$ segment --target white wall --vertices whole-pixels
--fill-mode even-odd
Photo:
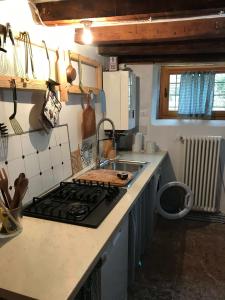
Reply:
[[[0,2],[0,15],[1,25],[9,21],[16,36],[21,31],[27,31],[30,33],[31,41],[41,45],[43,39],[45,40],[48,47],[55,49],[59,48],[64,49],[69,49],[75,52],[91,58],[103,63],[103,58],[97,54],[97,48],[92,46],[85,46],[74,43],[74,38],[75,30],[73,26],[63,26],[49,27],[35,24],[32,18],[29,6],[26,0],[8,0]],[[40,128],[39,119],[44,98],[44,92],[30,91],[18,91],[18,112],[16,116],[24,131]],[[76,150],[81,142],[81,125],[82,109],[80,103],[80,95],[70,94],[68,103],[64,103],[60,115],[59,124],[63,124],[68,123],[71,146],[71,151]],[[12,98],[12,90],[0,89],[0,122],[4,122],[8,127],[9,133],[13,133],[8,117],[12,114],[13,107]],[[34,57],[36,56],[34,62],[36,69],[37,79],[48,79],[48,64],[45,57],[40,58],[36,53],[37,48],[33,47]],[[86,85],[93,86],[93,76],[94,68],[87,67],[83,67],[83,80]],[[23,66],[24,55],[21,43],[17,50]],[[96,105],[97,121],[101,117],[99,105]],[[2,60],[0,60],[0,75],[2,68]],[[54,56],[52,59],[52,66],[54,61]],[[78,84],[77,79],[75,84]],[[52,57],[53,51],[50,55]]]
[[[161,149],[168,150],[176,176],[178,177],[181,163],[180,152],[181,143],[179,141],[179,136],[205,135],[203,136],[210,135],[221,136],[225,138],[225,121],[213,120],[214,121],[206,120],[164,120],[156,119],[156,115],[159,91],[159,75],[160,66],[156,64],[155,65],[149,64],[147,65],[128,65],[132,68],[136,75],[140,77],[140,117],[139,128],[143,133],[145,137],[145,140],[155,141]],[[225,200],[223,187],[220,188],[222,193],[221,198],[221,209],[225,212]],[[225,153],[222,153],[222,160],[225,160]]]

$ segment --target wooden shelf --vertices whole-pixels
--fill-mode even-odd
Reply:
[[[0,88],[11,88],[11,83],[12,79],[15,79],[17,89],[36,90],[40,90],[45,91],[47,87],[46,82],[45,80],[38,80],[34,79],[27,81],[25,79],[13,76],[0,76]]]
[[[47,87],[46,81],[42,80],[38,80],[34,79],[27,81],[25,79],[17,77],[11,76],[0,76],[0,88],[4,88],[9,89],[11,88],[11,80],[15,78],[16,84],[16,86],[18,90],[29,90],[44,91],[48,88]],[[82,92],[79,87],[78,85],[72,85],[68,88],[68,92],[72,94],[81,94]],[[89,87],[85,86],[83,88],[85,92],[85,93],[89,93],[91,90],[96,96],[99,92],[101,90],[95,87]],[[58,88],[56,85],[56,90],[58,90]]]
[[[77,85],[73,85],[69,87],[68,92],[72,94],[80,94],[83,92],[79,89],[81,88]],[[100,89],[93,87],[88,87],[87,86],[83,87],[83,88],[86,94],[87,93],[88,94],[91,90],[94,94],[98,95],[100,90]]]

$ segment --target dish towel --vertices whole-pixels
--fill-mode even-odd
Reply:
[[[98,98],[99,96],[99,101],[101,105],[101,111],[102,113],[106,113],[106,99],[104,90],[100,90],[99,93]]]

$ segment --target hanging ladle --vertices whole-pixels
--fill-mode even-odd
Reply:
[[[44,48],[46,52],[46,56],[48,61],[49,67],[49,75],[48,82],[47,80],[48,85],[55,86],[55,85],[59,85],[59,83],[52,79],[51,76],[51,64],[50,60],[47,46],[45,41],[43,39],[42,42],[44,46]]]
[[[68,51],[69,63],[69,64],[66,69],[67,81],[69,83],[72,85],[72,83],[76,78],[77,72],[76,74],[76,69],[72,66],[70,54],[70,51]]]

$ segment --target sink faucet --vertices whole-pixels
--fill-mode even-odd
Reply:
[[[105,122],[105,121],[109,121],[107,122],[111,123],[112,127],[112,140],[114,149],[116,150],[116,146],[115,133],[115,126],[112,120],[108,118],[102,118],[97,125],[97,130],[96,128],[97,133],[96,134],[97,142],[96,157],[97,155],[96,160],[97,166],[100,166],[101,159],[100,156],[99,142],[101,141],[99,137],[99,131],[101,124]],[[110,138],[105,138],[101,140],[106,140]]]

